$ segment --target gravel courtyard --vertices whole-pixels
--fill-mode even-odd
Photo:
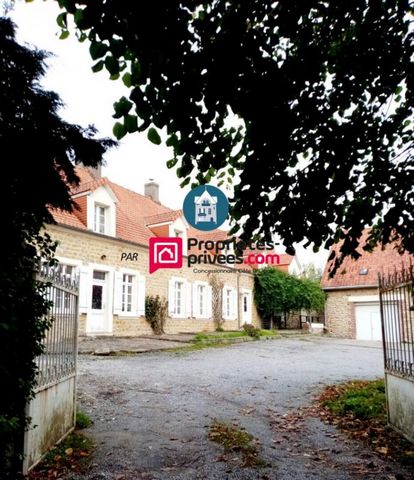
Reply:
[[[376,345],[363,346],[350,342],[306,337],[302,339],[284,339],[247,343],[186,353],[157,352],[126,357],[103,357],[81,356],[79,360],[78,396],[80,408],[89,414],[95,424],[84,432],[93,439],[97,445],[89,473],[72,479],[132,480],[137,479],[189,480],[200,479],[343,479],[368,478],[400,480],[414,478],[410,472],[385,464],[377,457],[315,417],[306,417],[292,425],[286,415],[312,403],[312,398],[324,385],[351,379],[371,379],[382,375],[382,350]],[[268,465],[261,468],[244,468],[233,459],[223,461],[221,448],[206,437],[213,419],[235,423],[245,428],[260,441],[260,454]]]

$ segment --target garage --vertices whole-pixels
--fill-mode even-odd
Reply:
[[[381,323],[380,306],[378,302],[375,303],[355,305],[356,336],[356,339],[361,340],[376,341],[380,341],[382,338]]]

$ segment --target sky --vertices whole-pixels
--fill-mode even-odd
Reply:
[[[112,136],[112,128],[115,122],[113,118],[113,103],[123,95],[128,96],[128,91],[121,81],[111,81],[106,70],[94,74],[91,70],[92,61],[89,55],[87,41],[79,43],[74,33],[64,40],[59,39],[60,30],[55,19],[61,11],[55,1],[36,1],[27,3],[23,0],[17,0],[9,15],[18,27],[17,40],[54,54],[47,60],[48,70],[42,84],[46,88],[58,93],[66,106],[59,112],[65,120],[84,126],[92,124],[99,130],[99,136]],[[173,157],[172,149],[164,145],[154,145],[147,138],[145,133],[134,133],[123,138],[118,147],[106,153],[102,173],[116,183],[140,193],[144,193],[144,184],[150,179],[154,179],[160,186],[160,202],[171,208],[180,209],[188,189],[181,189],[175,171],[167,168],[166,162]],[[297,251],[301,264],[314,262],[318,266],[323,267],[327,256],[325,251],[315,254],[298,246]]]

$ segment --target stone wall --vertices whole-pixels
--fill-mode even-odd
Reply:
[[[58,225],[50,225],[47,229],[53,239],[59,241],[56,253],[57,257],[80,261],[83,265],[92,264],[114,267],[115,269],[124,268],[135,270],[146,278],[146,295],[159,295],[168,299],[168,282],[171,277],[182,277],[190,282],[199,281],[209,281],[212,273],[196,273],[194,269],[206,270],[214,272],[227,268],[222,266],[202,265],[191,267],[184,266],[180,269],[160,269],[152,274],[148,273],[148,248],[137,244],[84,231]],[[144,317],[124,317],[113,314],[113,335],[120,336],[131,336],[151,333],[151,329]],[[165,327],[166,333],[213,331],[215,327],[212,319],[180,318],[172,318],[168,317]],[[216,273],[219,280],[229,286],[250,289],[253,296],[254,277],[250,274],[237,272],[237,270],[229,268],[231,273]],[[224,322],[223,329],[232,330],[239,328],[239,320]],[[252,323],[256,326],[260,326],[260,319],[253,301],[252,310]],[[86,328],[86,315],[82,314],[80,318],[79,327],[80,335],[85,334]],[[122,253],[138,253],[136,259],[126,261],[121,259]],[[241,317],[241,301],[239,301],[239,317]]]
[[[356,338],[355,307],[355,303],[349,302],[348,297],[353,296],[360,296],[373,295],[377,294],[377,288],[365,288],[362,289],[331,290],[327,291],[327,299],[325,307],[325,326],[328,334],[338,337],[345,338]]]

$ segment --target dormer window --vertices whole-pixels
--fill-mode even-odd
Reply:
[[[103,234],[105,234],[107,229],[107,213],[108,207],[106,207],[102,205],[96,204],[95,206],[94,227],[95,232]]]

